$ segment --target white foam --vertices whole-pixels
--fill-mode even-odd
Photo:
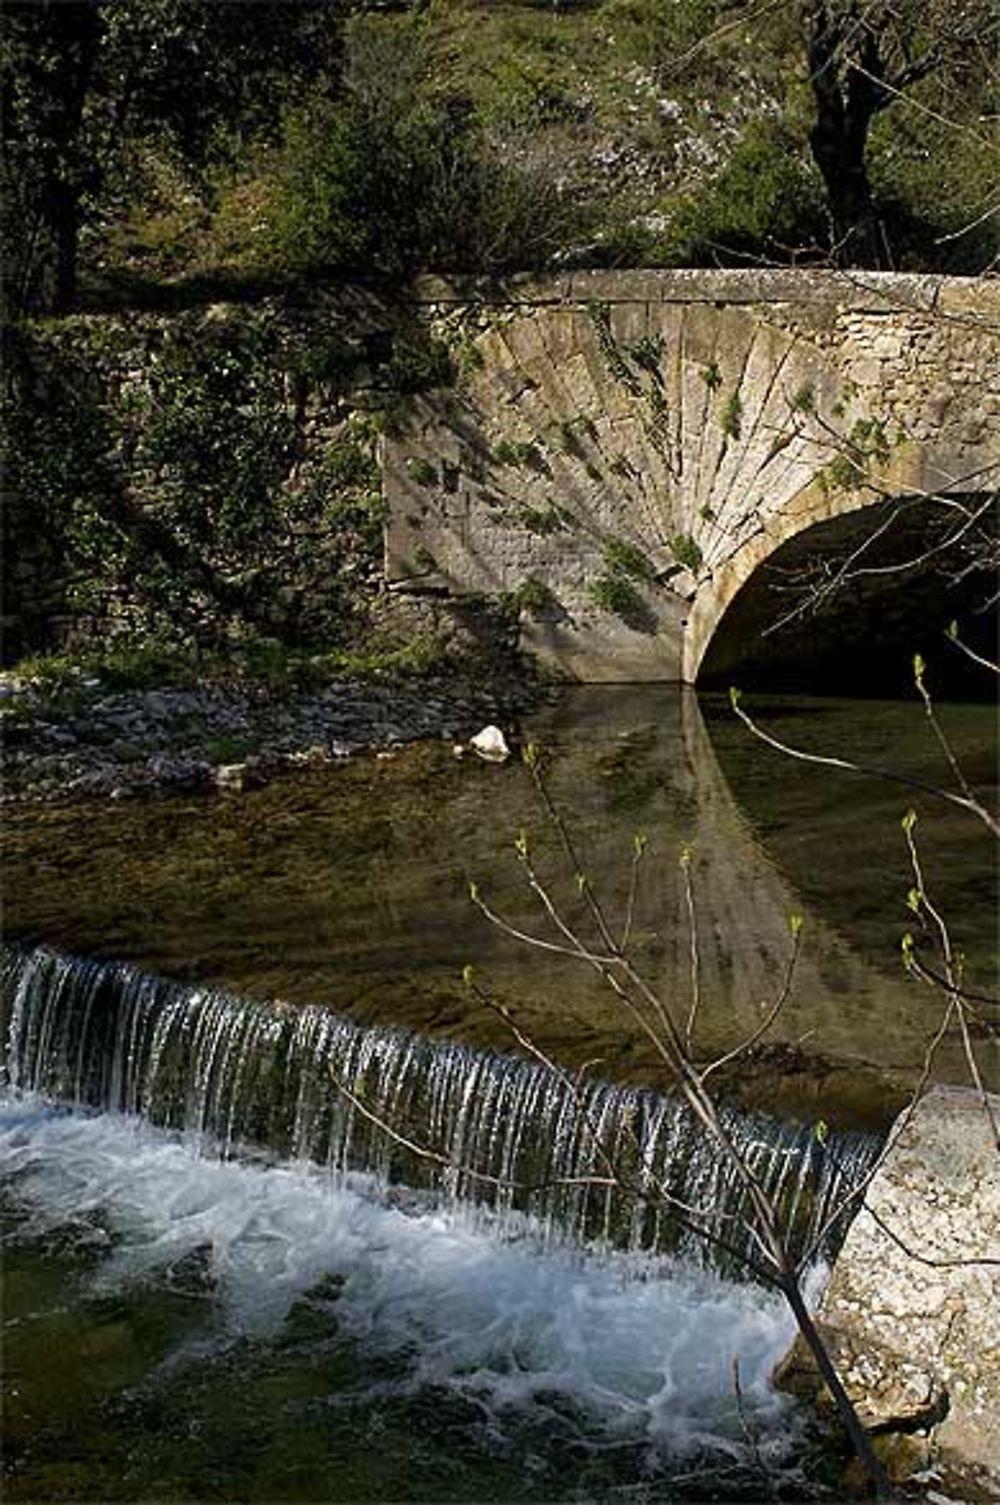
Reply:
[[[413,1383],[454,1386],[494,1407],[534,1405],[555,1394],[575,1403],[613,1435],[644,1437],[677,1453],[705,1444],[739,1452],[741,1426],[732,1386],[732,1360],[738,1359],[746,1406],[777,1449],[779,1432],[789,1442],[787,1405],[769,1388],[768,1375],[793,1335],[791,1320],[775,1295],[662,1262],[541,1246],[529,1233],[514,1238],[456,1210],[406,1211],[366,1196],[364,1182],[336,1186],[319,1170],[215,1162],[199,1158],[193,1146],[136,1120],[58,1110],[35,1099],[0,1098],[0,1177],[14,1178],[32,1227],[54,1227],[98,1210],[115,1233],[111,1249],[94,1278],[104,1285],[151,1277],[194,1249],[205,1249],[228,1330],[260,1334],[275,1330],[296,1299],[331,1274],[342,1282],[335,1308],[341,1327],[386,1353],[404,1354]]]

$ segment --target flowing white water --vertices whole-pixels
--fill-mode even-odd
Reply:
[[[316,1168],[214,1161],[200,1157],[192,1140],[120,1114],[65,1110],[33,1096],[7,1092],[0,1101],[0,1183],[16,1201],[22,1239],[76,1226],[107,1242],[87,1278],[90,1295],[154,1284],[196,1250],[206,1261],[221,1328],[214,1342],[276,1334],[298,1298],[319,1291],[334,1303],[340,1332],[400,1364],[395,1382],[415,1390],[431,1385],[476,1398],[501,1427],[505,1416],[550,1408],[554,1398],[573,1408],[590,1440],[643,1442],[676,1458],[693,1453],[745,1458],[744,1419],[757,1431],[763,1451],[776,1462],[794,1443],[788,1406],[769,1388],[768,1373],[792,1337],[791,1321],[774,1295],[663,1259],[543,1245],[528,1219],[488,1227],[459,1208],[407,1211],[377,1198],[367,1177],[340,1178]],[[731,1381],[733,1359],[739,1360],[746,1416],[741,1420]]]
[[[580,1089],[534,1062],[387,1029],[369,1028],[324,1010],[246,1001],[207,989],[189,990],[124,966],[71,958],[42,949],[4,956],[5,1068],[9,1085],[79,1104],[136,1114],[195,1136],[205,1151],[226,1157],[257,1153],[371,1175],[385,1186],[399,1182],[455,1204],[477,1200],[498,1214],[530,1213],[553,1237],[597,1241],[636,1251],[671,1249],[687,1260],[732,1274],[756,1251],[753,1232],[744,1219],[748,1193],[739,1175],[677,1099],[589,1079]],[[808,1127],[722,1111],[728,1132],[780,1213],[793,1249],[811,1247],[846,1187],[862,1174],[877,1146],[863,1135],[829,1136],[822,1144]],[[706,1238],[677,1221],[670,1200],[694,1210]],[[431,1150],[437,1159],[412,1152],[380,1124]],[[609,1167],[620,1186],[607,1187]]]
[[[298,1448],[311,1481],[297,1498],[325,1498],[331,1468],[370,1480],[384,1462],[383,1429],[398,1439],[389,1486],[365,1485],[357,1498],[398,1498],[411,1466],[423,1469],[427,1498],[488,1497],[505,1469],[503,1489],[563,1498],[643,1481],[685,1500],[692,1479],[709,1499],[719,1478],[741,1498],[753,1498],[759,1462],[797,1479],[800,1424],[794,1408],[771,1389],[769,1375],[792,1338],[792,1323],[777,1295],[707,1266],[704,1247],[638,1198],[573,1186],[521,1193],[483,1183],[408,1154],[335,1090],[330,1071],[388,1122],[505,1182],[592,1175],[608,1152],[625,1160],[637,1185],[652,1176],[729,1227],[739,1224],[740,1190],[671,1099],[595,1081],[587,1086],[586,1129],[568,1087],[528,1061],[362,1025],[315,1008],[293,1010],[175,986],[127,967],[64,957],[43,949],[1,957],[5,1089],[0,1096],[0,1204],[23,1283],[8,1334],[29,1374],[40,1343],[63,1344],[66,1321],[87,1350],[92,1325],[110,1305],[125,1366],[111,1394],[152,1397],[153,1415],[176,1416],[190,1393],[200,1454],[148,1430],[137,1446],[120,1430],[113,1481],[136,1480],[135,1498],[155,1498],[162,1467],[189,1490],[225,1456],[239,1497],[270,1500]],[[863,1167],[874,1146],[855,1135],[821,1147],[806,1128],[732,1115],[731,1131],[802,1237],[810,1236],[846,1176]],[[46,1370],[20,1422],[29,1486],[43,1491],[50,1461],[33,1419],[50,1401]],[[84,1406],[100,1454],[110,1445],[85,1364],[67,1416]],[[132,1357],[139,1336],[166,1321],[137,1390]],[[246,1441],[275,1428],[262,1475]],[[50,1306],[50,1250],[55,1250],[60,1294]],[[251,1432],[236,1425],[242,1406],[254,1405]]]

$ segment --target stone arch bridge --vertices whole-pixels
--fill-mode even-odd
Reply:
[[[585,272],[496,287],[426,281],[416,294],[433,328],[450,342],[457,373],[456,385],[415,398],[401,430],[383,440],[388,578],[398,588],[456,593],[510,591],[520,600],[524,646],[571,677],[584,680],[696,680],[715,632],[746,582],[788,541],[890,498],[989,494],[1000,483],[1000,283],[890,274],[738,270]]]

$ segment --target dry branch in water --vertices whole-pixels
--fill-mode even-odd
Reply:
[[[504,1021],[517,1044],[569,1092],[581,1129],[591,1138],[603,1175],[529,1184],[489,1175],[402,1135],[331,1074],[336,1087],[357,1110],[409,1150],[450,1172],[518,1191],[538,1190],[549,1185],[592,1185],[619,1190],[639,1202],[666,1207],[685,1228],[740,1260],[759,1280],[777,1289],[787,1302],[856,1454],[878,1498],[892,1498],[892,1487],[826,1348],[802,1291],[804,1278],[834,1227],[863,1201],[866,1191],[913,1116],[931,1078],[935,1057],[948,1032],[957,1025],[973,1082],[998,1144],[1000,1140],[975,1052],[969,1022],[981,1023],[977,1005],[997,1002],[965,988],[961,960],[952,943],[945,918],[928,897],[911,812],[902,823],[915,879],[909,906],[931,930],[941,972],[921,961],[911,936],[904,939],[903,958],[909,971],[942,994],[945,1003],[908,1102],[871,1167],[835,1201],[807,1248],[794,1255],[779,1211],[726,1127],[709,1083],[714,1073],[740,1059],[775,1025],[793,992],[803,924],[801,916],[790,916],[790,952],[781,981],[758,1026],[741,1043],[705,1062],[697,1058],[697,1035],[701,998],[697,905],[690,848],[682,850],[680,862],[689,945],[690,996],[685,1007],[664,997],[648,983],[631,955],[641,872],[648,845],[645,834],[635,838],[621,926],[614,926],[592,885],[568,827],[549,792],[537,747],[527,746],[523,760],[560,845],[594,936],[590,943],[570,921],[535,866],[526,832],[514,842],[517,861],[552,935],[534,934],[500,914],[472,883],[471,902],[491,925],[523,945],[578,961],[596,972],[656,1052],[673,1085],[745,1191],[747,1211],[721,1218],[739,1226],[753,1249],[749,1254],[718,1229],[719,1212],[682,1201],[645,1165],[637,1177],[604,1143],[583,1093],[584,1068],[573,1077],[543,1050],[506,1007],[479,986],[470,967],[464,979],[479,1001]],[[939,724],[919,660],[914,664],[917,688],[956,789],[947,789],[840,757],[815,755],[793,748],[761,729],[732,694],[734,710],[754,736],[784,755],[810,763],[893,780],[960,807],[998,835],[1000,825],[969,784]],[[925,1263],[953,1267],[991,1262],[973,1259],[938,1261],[916,1254]],[[642,1164],[637,1136],[629,1125],[624,1136],[637,1164]],[[889,1228],[886,1233],[909,1251]],[[954,631],[951,639],[967,651]]]

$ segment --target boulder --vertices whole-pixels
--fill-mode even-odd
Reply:
[[[901,1114],[890,1136],[889,1149],[840,1252],[819,1309],[819,1323],[837,1370],[891,1470],[899,1476],[920,1472],[940,1479],[947,1491],[967,1500],[1000,1500],[1000,1158],[994,1129],[978,1095],[966,1089],[936,1087],[922,1099],[911,1118]],[[775,1372],[778,1386],[822,1399],[820,1381],[799,1339]],[[996,1122],[1000,1122],[1000,1097],[989,1098]]]

